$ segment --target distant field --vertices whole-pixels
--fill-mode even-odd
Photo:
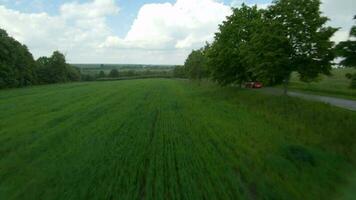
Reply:
[[[351,189],[355,179],[350,179],[350,174],[356,174],[356,113],[322,104],[285,97],[268,96],[251,91],[232,88],[220,88],[209,84],[197,85],[186,80],[162,79],[81,83],[45,86],[0,91],[0,199],[177,199],[338,199],[344,197],[355,197],[355,190]]]
[[[301,90],[307,92],[328,96],[332,96],[356,100],[356,89],[350,89],[349,87],[351,81],[345,77],[345,74],[350,73],[356,73],[356,69],[346,68],[342,68],[340,69],[334,69],[331,76],[321,76],[319,81],[310,83],[304,83],[299,81],[297,74],[293,74],[290,84],[290,89]]]
[[[158,75],[156,74],[165,75],[172,75],[174,67],[175,66],[169,65],[149,65],[129,64],[72,64],[72,66],[74,66],[80,69],[81,73],[87,75],[97,75],[102,71],[107,75],[109,74],[112,69],[117,69],[123,76],[129,72],[134,73],[137,75]]]

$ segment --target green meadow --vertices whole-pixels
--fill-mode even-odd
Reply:
[[[248,90],[233,88],[221,88],[209,83],[198,84],[185,80],[163,79],[134,80],[63,84],[4,90],[0,91],[0,199],[181,199],[346,199],[355,197],[356,157],[356,113],[324,104],[286,97],[267,95]]]
[[[348,99],[356,100],[356,90],[350,88],[351,81],[344,76],[348,73],[352,74],[356,72],[356,70],[351,68],[339,68],[337,69],[333,69],[330,76],[321,75],[315,82],[307,83],[300,81],[298,75],[295,73],[293,73],[290,82],[289,88],[293,90],[298,90],[309,93],[314,94],[325,96],[331,96]]]

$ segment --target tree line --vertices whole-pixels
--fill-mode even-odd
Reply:
[[[27,47],[8,35],[6,31],[0,28],[0,88],[4,88],[23,87],[33,85],[43,84],[62,83],[72,81],[79,81],[81,77],[79,70],[66,63],[65,55],[56,50],[50,57],[41,57],[35,60]]]
[[[320,8],[321,0],[274,0],[267,9],[259,9],[255,6],[248,6],[244,4],[236,8],[232,8],[233,13],[220,25],[213,42],[200,49],[192,51],[186,60],[184,66],[175,67],[174,73],[176,77],[186,77],[197,80],[204,78],[209,78],[221,85],[237,84],[241,85],[246,82],[253,81],[260,81],[267,85],[274,85],[283,84],[287,86],[292,72],[297,72],[301,81],[308,82],[314,81],[321,74],[330,75],[334,59],[338,56],[345,58],[340,64],[349,67],[356,67],[355,60],[355,38],[356,30],[355,26],[351,29],[350,40],[343,42],[336,46],[330,39],[338,29],[326,25],[328,18],[322,15]],[[352,79],[356,79],[356,74],[348,76]]]

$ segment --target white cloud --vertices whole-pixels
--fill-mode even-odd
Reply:
[[[58,15],[50,15],[44,12],[40,13],[23,13],[0,5],[0,28],[7,30],[9,34],[28,46],[35,57],[49,55],[55,50],[60,50],[67,54],[67,58],[71,62],[100,63],[135,63],[182,64],[191,49],[203,46],[205,41],[211,41],[218,26],[231,12],[229,5],[223,4],[221,0],[178,0],[174,3],[156,3],[146,4],[141,7],[127,34],[123,38],[115,35],[106,21],[109,16],[118,13],[120,9],[114,0],[92,0],[87,3],[78,3],[79,1],[64,4],[58,8]],[[333,40],[338,41],[347,39],[350,28],[353,23],[352,18],[355,13],[355,0],[323,0],[322,10],[331,20],[328,25],[343,28],[334,35]],[[252,1],[234,0],[230,5],[237,6],[244,2]],[[269,4],[267,0],[257,4],[261,8],[266,8]],[[0,2],[5,2],[10,0],[0,0]],[[34,2],[43,2],[38,0]]]
[[[244,3],[249,6],[252,6],[257,5],[257,7],[261,9],[266,9],[269,5],[270,7],[271,3],[248,3],[248,1],[246,0],[233,0],[230,5],[233,7],[238,7],[242,5]]]
[[[203,45],[205,41],[211,41],[219,25],[231,11],[230,7],[213,0],[179,0],[174,4],[167,3],[157,4],[147,4],[142,7],[141,8],[130,30],[124,38],[120,38],[116,36],[109,36],[101,47],[122,48],[132,48],[155,49],[188,49],[197,48]]]
[[[113,14],[117,14],[119,10],[119,8],[114,4],[116,3],[112,0],[96,0],[94,1],[89,3],[85,3],[81,4],[77,2],[68,3],[64,4],[60,7],[60,10],[63,17],[67,19],[76,18],[74,19],[82,18],[86,19],[90,18],[94,19],[107,16],[108,15]]]
[[[52,16],[46,13],[24,13],[10,9],[0,5],[0,27],[5,29],[11,35],[21,42],[27,45],[36,58],[44,55],[49,55],[55,50],[59,50],[66,53],[69,61],[80,62],[84,62],[86,57],[95,56],[98,47],[112,32],[106,22],[106,17],[117,13],[119,9],[114,0],[95,0],[91,2],[82,4],[76,3],[68,3],[64,4],[60,7],[60,11],[58,15]]]
[[[32,53],[37,57],[50,54],[54,50],[59,50],[65,52],[70,62],[99,62],[146,63],[171,64],[182,63],[192,48],[199,48],[207,41],[211,40],[219,25],[231,12],[230,7],[214,0],[177,0],[175,4],[167,3],[145,4],[141,8],[128,33],[122,38],[114,35],[106,22],[107,16],[115,14],[120,11],[114,0],[95,0],[88,3],[81,3],[75,2],[62,4],[59,9],[59,14],[54,16],[46,13],[24,13],[0,6],[0,26],[21,42],[29,46]]]

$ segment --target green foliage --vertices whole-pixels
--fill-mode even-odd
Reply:
[[[268,96],[249,90],[236,90],[236,88],[221,88],[205,82],[199,87],[186,81],[162,79],[61,84],[0,91],[0,199],[169,199],[333,199],[344,192],[348,185],[347,181],[351,174],[355,174],[356,144],[355,136],[356,122],[356,113],[332,107],[325,104],[306,101],[295,98]]]
[[[177,78],[186,78],[187,76],[187,74],[185,66],[181,66],[177,65],[179,66],[175,66],[173,72],[173,76]]]
[[[252,7],[249,7],[244,4],[239,8],[233,8],[233,14],[227,18],[219,28],[219,32],[215,34],[215,39],[211,46],[207,52],[209,67],[211,71],[212,79],[216,81],[221,85],[226,85],[232,83],[241,83],[250,79],[251,78],[247,71],[246,67],[242,61],[243,58],[240,51],[240,47],[249,41],[250,41],[252,35],[258,28],[259,21],[261,20],[261,11],[258,10],[256,6]]]
[[[129,70],[126,72],[126,76],[135,76],[136,74],[134,70]]]
[[[290,56],[292,52],[292,47],[291,47],[287,38],[280,34],[283,30],[283,27],[276,23],[269,20],[261,20],[256,31],[252,33],[252,37],[250,41],[242,45],[240,48],[241,62],[243,60],[244,66],[248,66],[246,70],[250,74],[250,78],[254,81],[258,80],[270,85],[280,84],[284,80],[290,76],[292,64],[290,60]]]
[[[250,7],[244,4],[241,7],[233,9],[233,14],[230,16],[220,25],[219,30],[212,45],[205,50],[208,58],[207,62],[211,73],[212,79],[216,81],[221,85],[227,85],[232,83],[236,83],[240,84],[247,81],[256,80],[272,85],[284,83],[288,83],[291,73],[294,71],[298,73],[301,80],[306,82],[315,81],[320,74],[330,75],[331,63],[335,57],[335,53],[333,49],[334,44],[330,39],[337,29],[325,26],[328,19],[321,15],[320,6],[320,0],[276,0],[265,10],[256,8],[258,6]]]
[[[322,75],[318,78],[319,80],[315,82],[304,82],[300,81],[299,75],[296,73],[292,73],[291,80],[290,78],[289,88],[295,90],[301,91],[305,93],[310,93],[319,95],[324,96],[332,96],[347,99],[356,100],[356,91],[350,88],[350,82],[344,74],[352,74],[356,73],[356,69],[350,68],[338,68],[332,70],[331,75],[325,76],[327,75]]]
[[[353,74],[349,73],[347,75],[346,73],[346,77],[351,80],[350,88],[355,89],[356,89],[356,73]]]
[[[334,44],[330,39],[337,29],[324,26],[329,19],[321,15],[320,6],[320,0],[275,0],[267,12],[267,17],[282,26],[280,34],[285,36],[292,48],[292,51],[290,55],[290,61],[291,65],[290,72],[294,71],[298,72],[302,81],[311,81],[318,77],[320,73],[328,75],[331,69],[331,62],[335,57],[334,52],[332,48]]]
[[[112,69],[109,74],[109,77],[116,78],[114,77],[119,77],[119,75],[120,75],[118,70],[114,69]]]
[[[53,52],[53,53],[51,57],[41,57],[37,59],[36,64],[37,62],[37,67],[36,72],[38,76],[38,82],[42,84],[61,83],[72,81],[78,81],[82,78],[81,77],[79,70],[70,65],[66,63],[65,56],[61,53],[58,51]]]
[[[336,47],[336,49],[338,56],[342,57],[343,59],[340,63],[340,65],[347,67],[352,67],[356,68],[356,39],[355,41],[356,35],[356,26],[354,26],[351,28],[350,35],[351,39],[339,43]],[[354,19],[356,20],[356,15]]]
[[[63,54],[57,51],[56,50],[50,58],[45,57],[41,57],[35,62],[31,54],[28,50],[27,47],[21,44],[7,34],[4,30],[0,29],[0,88],[21,87],[38,84],[58,83],[72,81],[80,81],[80,74],[77,69],[67,64]]]
[[[207,62],[206,51],[206,50],[208,47],[197,50],[193,50],[188,57],[185,62],[184,67],[187,74],[190,79],[196,80],[200,80],[203,78],[208,76]]]
[[[104,71],[100,71],[98,75],[99,78],[103,78],[107,76],[106,75]]]
[[[31,53],[28,50],[26,46],[21,44],[17,41],[8,35],[4,30],[0,29],[0,88],[19,87],[27,86],[32,85],[36,83],[36,74],[34,73],[35,63]]]

